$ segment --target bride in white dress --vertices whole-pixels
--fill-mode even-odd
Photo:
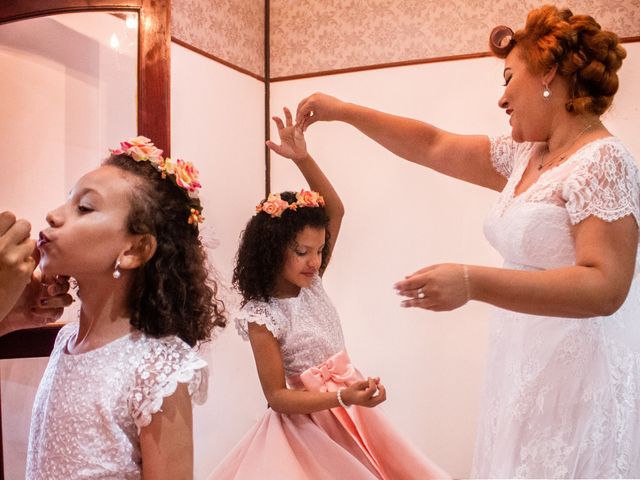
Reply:
[[[638,227],[640,223],[640,177],[635,159],[621,141],[610,134],[599,118],[610,105],[618,87],[617,72],[626,54],[614,33],[603,31],[593,18],[548,6],[530,11],[525,28],[514,33],[506,27],[495,28],[490,37],[494,53],[505,60],[505,91],[498,103],[510,117],[511,137],[459,136],[418,121],[383,113],[316,92],[298,105],[297,120],[305,128],[317,121],[346,121],[397,155],[445,174],[501,192],[485,223],[485,235],[505,259],[503,268],[450,264],[431,266],[396,284],[407,306],[439,311],[456,309],[471,299],[497,306],[491,328],[485,392],[472,474],[479,477],[640,477],[640,289],[637,276]]]

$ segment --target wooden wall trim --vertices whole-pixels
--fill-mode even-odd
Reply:
[[[164,151],[164,156],[170,156],[171,152],[170,119],[170,75],[171,71],[170,60],[170,42],[171,0],[142,0],[139,16],[138,47],[138,133],[144,135],[153,140],[156,146]]]
[[[0,6],[0,23],[5,23],[24,19],[57,14],[86,11],[115,10],[139,10],[142,0],[57,0],[53,2],[50,0],[4,0],[2,6]]]
[[[344,68],[298,74],[276,77],[269,80],[272,82],[278,82],[316,77],[349,73],[372,70],[424,64],[479,58],[491,56],[489,52],[474,53],[439,57],[417,59],[369,65]]]
[[[25,358],[48,357],[52,350],[58,332],[64,324],[60,323],[55,323],[44,327],[15,331],[0,337],[0,360],[10,359]]]
[[[266,141],[270,140],[271,118],[270,91],[270,13],[270,0],[265,0],[264,41],[264,66],[265,80],[264,109],[264,135],[265,143],[264,147],[265,157],[265,198],[269,195],[271,186],[271,149],[266,145]]]
[[[360,66],[298,74],[268,78],[268,82],[278,82],[324,76],[358,72],[363,71],[406,66],[480,58],[492,56],[491,52],[478,52],[474,53],[446,56],[425,58]],[[185,41],[172,36],[171,40],[175,43],[205,57],[263,82],[267,81],[266,77],[261,76],[198,48]],[[621,43],[627,43],[640,42],[640,36],[633,36],[620,38]],[[270,63],[270,59],[268,55],[268,49],[265,49],[265,67]],[[268,25],[265,21],[265,32],[268,36]],[[267,37],[265,35],[265,46],[268,42]],[[264,12],[267,19],[268,17],[268,12]]]
[[[270,78],[269,82],[278,82],[310,78],[324,76],[342,74],[381,69],[441,62],[464,60],[493,56],[490,52],[478,52],[474,53],[447,56],[426,58],[361,66],[330,70],[283,76]],[[631,43],[640,41],[640,36],[633,36],[631,37],[624,37],[620,38],[621,43]]]
[[[196,47],[189,43],[173,36],[171,38],[172,42],[185,48],[191,51],[207,58],[230,68],[244,74],[252,77],[264,83],[265,78],[246,69],[242,67],[236,65],[212,54]]]

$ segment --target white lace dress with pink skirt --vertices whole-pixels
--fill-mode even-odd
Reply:
[[[308,414],[280,414],[268,409],[260,421],[251,429],[208,478],[212,480],[233,479],[239,480],[288,479],[304,480],[367,479],[383,479],[388,480],[448,478],[447,474],[398,434],[377,407],[369,409],[353,405],[347,409],[340,407]],[[285,299],[272,299],[268,302],[250,301],[243,308],[236,322],[240,334],[247,340],[247,325],[251,322],[266,326],[279,343],[289,388],[313,391],[333,391],[363,378],[351,363],[344,346],[343,336],[338,315],[325,292],[320,278],[316,277],[310,288],[303,288],[297,297]]]
[[[559,318],[525,314],[496,309],[490,330],[490,343],[483,404],[472,476],[484,478],[593,478],[640,477],[640,288],[636,261],[634,278],[625,303],[612,316],[587,318]],[[516,196],[514,192],[531,157],[535,144],[514,142],[509,136],[491,140],[491,154],[494,167],[509,180],[486,220],[485,233],[490,243],[504,256],[504,268],[538,271],[575,265],[576,257],[572,227],[592,215],[609,223],[630,215],[640,224],[640,178],[634,158],[618,138],[608,137],[587,144],[561,164],[547,171],[526,191]]]

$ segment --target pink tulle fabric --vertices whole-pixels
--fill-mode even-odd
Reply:
[[[340,407],[308,414],[281,415],[268,408],[264,416],[245,436],[208,478],[209,480],[294,479],[298,480],[373,479],[394,480],[450,478],[448,474],[432,462],[402,437],[387,420],[379,408],[365,408],[354,405],[346,409]],[[322,364],[308,369],[298,376],[288,378],[289,385],[293,388],[315,391],[334,391],[364,378],[353,366],[346,352],[341,351],[331,357]]]

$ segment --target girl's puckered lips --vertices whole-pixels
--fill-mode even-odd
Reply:
[[[47,244],[51,241],[47,235],[42,231],[39,234],[39,238],[37,242],[37,247],[40,248],[44,247]]]

